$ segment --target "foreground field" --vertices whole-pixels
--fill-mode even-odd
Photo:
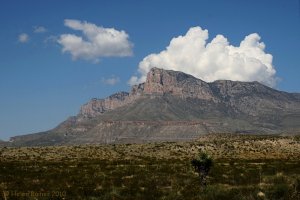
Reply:
[[[94,145],[76,146],[0,148],[0,199],[152,199],[235,199],[239,200],[264,199],[288,199],[295,200],[300,199],[300,137],[260,136],[238,135],[227,134],[204,136],[193,142],[171,142],[144,144]],[[191,165],[191,160],[201,151],[207,151],[214,158],[214,166],[209,174],[207,187],[200,186],[199,180]]]

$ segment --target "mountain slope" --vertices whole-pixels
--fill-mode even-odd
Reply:
[[[42,133],[13,137],[11,140],[13,145],[51,145],[93,143],[143,142],[169,140],[183,140],[196,139],[200,134],[227,132],[233,132],[263,134],[300,133],[300,94],[283,92],[272,89],[257,82],[243,82],[223,80],[207,83],[190,75],[180,72],[153,68],[148,74],[145,83],[134,86],[130,92],[119,92],[105,99],[94,99],[82,106],[78,115],[70,118],[52,130]]]

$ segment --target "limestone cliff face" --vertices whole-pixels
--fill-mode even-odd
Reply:
[[[201,99],[208,100],[216,100],[213,95],[208,83],[205,82],[190,75],[180,72],[173,71],[169,70],[165,70],[156,68],[152,68],[148,74],[146,80],[144,89],[144,93],[149,94],[166,94],[166,93],[170,94],[184,98],[188,98],[188,97]]]
[[[79,117],[88,118],[92,118],[101,115],[106,112],[120,107],[131,103],[141,97],[142,93],[143,95],[144,84],[138,84],[140,85],[133,86],[131,91],[130,93],[124,92],[119,92],[112,95],[107,98],[103,99],[99,99],[95,98],[90,101],[82,106],[78,115]]]
[[[157,96],[169,95],[185,99],[195,99],[219,105],[223,109],[227,109],[226,113],[243,113],[252,116],[261,116],[270,111],[279,112],[283,110],[292,110],[300,112],[299,103],[299,94],[291,94],[284,92],[278,91],[263,85],[257,82],[244,82],[224,80],[219,80],[211,83],[207,83],[190,75],[181,72],[156,68],[153,68],[148,72],[146,82],[132,87],[130,93],[124,92],[120,92],[112,95],[104,99],[93,99],[89,102],[81,107],[80,112],[78,116],[82,118],[91,118],[102,115],[117,108],[131,104],[141,98],[153,98]]]
[[[81,107],[79,115],[80,117],[89,118],[95,117],[101,115],[106,112],[120,107],[131,103],[145,95],[148,97],[159,95],[168,94],[183,98],[195,98],[205,100],[219,101],[214,96],[212,91],[210,88],[209,84],[203,81],[185,73],[168,70],[165,70],[157,68],[152,68],[147,75],[146,82],[138,85],[133,86],[130,93],[124,92],[120,92],[112,95],[107,98],[103,99],[98,99],[94,98],[89,102]]]
[[[97,99],[95,98],[93,99],[89,102],[81,107],[80,111],[79,116],[86,117],[94,117],[99,115],[107,111],[112,110],[118,107],[122,106],[124,101],[129,95],[127,92],[120,92],[113,95],[112,95],[105,99]]]

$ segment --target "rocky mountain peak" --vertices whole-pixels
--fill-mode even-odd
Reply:
[[[209,84],[203,81],[192,76],[179,71],[167,70],[157,68],[153,68],[148,72],[146,82],[138,85],[134,85],[129,93],[125,92],[119,92],[112,95],[104,99],[93,99],[89,102],[81,107],[80,111],[79,116],[87,118],[94,117],[101,115],[107,111],[116,109],[117,108],[128,104],[146,95],[155,96],[159,95],[168,94],[182,98],[195,98],[204,100],[208,100],[217,101],[211,89]]]
[[[91,99],[88,103],[84,104],[81,108],[79,114],[80,117],[88,118],[95,117],[104,113],[107,111],[112,110],[123,105],[122,102],[127,101],[125,100],[129,97],[129,93],[125,92],[118,92],[104,99],[99,99],[95,98]]]
[[[145,83],[133,86],[130,92],[118,92],[104,99],[93,99],[89,102],[81,107],[78,117],[89,118],[96,117],[114,109],[131,104],[138,99],[143,98],[162,96],[166,94],[183,99],[196,99],[201,101],[217,103],[224,106],[230,106],[235,113],[244,112],[251,115],[257,115],[258,112],[265,112],[260,108],[258,109],[257,104],[264,105],[264,108],[286,108],[291,107],[293,101],[299,101],[299,94],[293,94],[293,95],[270,88],[258,82],[245,82],[225,80],[219,80],[209,83],[179,71],[167,70],[156,68],[152,68],[148,73]],[[264,102],[260,100],[264,98]]]
[[[166,94],[166,93],[185,98],[189,97],[207,100],[215,100],[215,99],[208,83],[196,78],[191,75],[186,74],[182,72],[169,70],[165,70],[157,68],[152,68],[148,73],[144,88],[144,93],[149,94]]]
[[[127,92],[121,91],[123,92],[118,92],[108,97],[108,99],[113,100],[122,100],[120,101],[125,100],[125,98],[129,96],[129,93]]]

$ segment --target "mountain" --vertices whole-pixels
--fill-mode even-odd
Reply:
[[[0,140],[0,147],[7,146],[9,145],[9,143],[2,140]]]
[[[222,80],[208,83],[182,72],[154,68],[149,71],[145,83],[133,86],[130,92],[119,92],[104,99],[94,99],[82,106],[78,115],[71,117],[53,129],[45,132],[12,137],[10,143],[17,146],[24,145],[57,145],[103,143],[123,143],[140,142],[189,140],[198,138],[201,134],[216,133],[229,133],[266,134],[300,134],[300,93],[289,93],[276,90],[256,82],[245,82]]]

